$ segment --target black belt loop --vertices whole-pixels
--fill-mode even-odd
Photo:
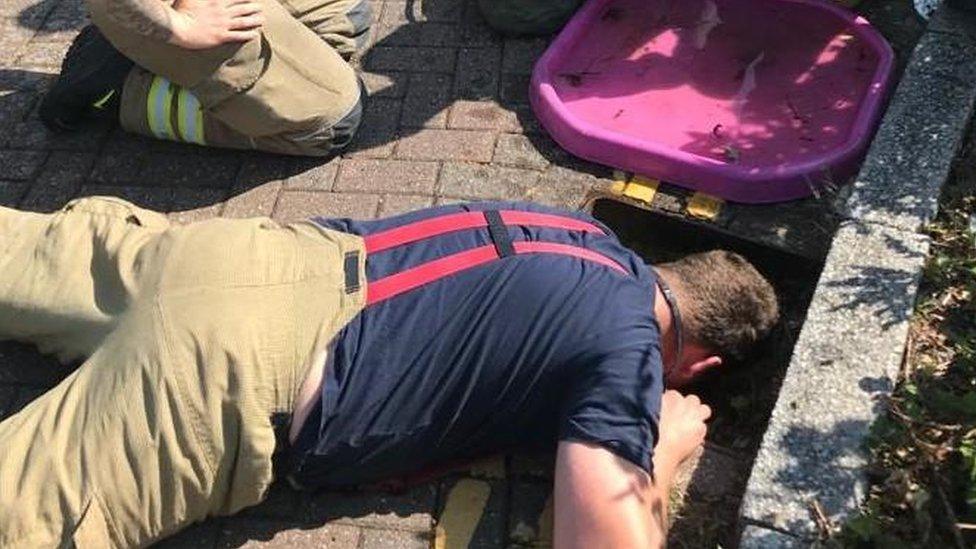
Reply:
[[[513,245],[507,226],[505,225],[500,213],[496,210],[485,210],[484,214],[488,224],[489,233],[498,253],[499,257],[506,257],[515,255],[515,251]]]
[[[360,289],[359,270],[359,251],[346,252],[344,259],[345,294],[351,294],[356,292]]]

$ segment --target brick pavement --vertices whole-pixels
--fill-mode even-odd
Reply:
[[[545,39],[502,39],[486,28],[469,0],[373,1],[377,23],[371,51],[361,61],[372,97],[366,109],[364,128],[349,152],[329,161],[278,157],[264,154],[211,150],[129,136],[105,124],[71,135],[50,135],[39,123],[36,110],[40,94],[56,71],[69,42],[87,21],[81,0],[5,0],[0,3],[0,204],[50,212],[76,196],[111,194],[167,213],[180,223],[216,216],[238,217],[266,215],[285,222],[315,215],[370,218],[463,199],[523,199],[576,207],[588,191],[609,185],[611,171],[572,159],[543,134],[531,116],[525,92],[532,63],[545,47]],[[301,496],[277,484],[265,504],[234,517],[210,520],[160,545],[172,547],[428,547],[437,535],[436,524],[458,481],[467,478],[479,479],[491,488],[471,543],[476,547],[547,545],[546,523],[551,465],[516,456],[490,466],[447,477],[398,494]],[[21,345],[0,344],[0,418],[10,415],[68,373],[67,369]]]

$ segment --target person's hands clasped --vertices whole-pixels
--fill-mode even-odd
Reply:
[[[188,49],[206,49],[233,42],[244,42],[257,38],[264,21],[260,0],[177,0],[172,6],[171,18],[172,22],[172,34],[170,40],[173,44]]]
[[[674,390],[668,390],[663,395],[659,425],[659,440],[655,452],[656,456],[667,456],[673,461],[673,465],[680,463],[689,457],[704,441],[706,430],[705,422],[711,415],[710,407],[702,403],[698,397],[694,395],[685,396]]]

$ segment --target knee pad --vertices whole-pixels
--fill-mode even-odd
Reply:
[[[332,151],[337,152],[347,147],[351,142],[361,123],[363,113],[368,96],[363,80],[359,77],[358,81],[359,87],[359,98],[350,111],[337,122],[333,127]]]

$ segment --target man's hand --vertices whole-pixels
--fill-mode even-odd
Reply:
[[[659,439],[655,448],[655,467],[675,468],[693,453],[704,441],[706,430],[705,422],[711,415],[711,409],[695,395],[684,396],[673,390],[667,390],[663,396],[659,426]]]
[[[260,0],[176,0],[172,7],[171,17],[172,31],[170,42],[185,49],[206,49],[233,42],[245,42],[259,37],[259,29],[264,22]]]

